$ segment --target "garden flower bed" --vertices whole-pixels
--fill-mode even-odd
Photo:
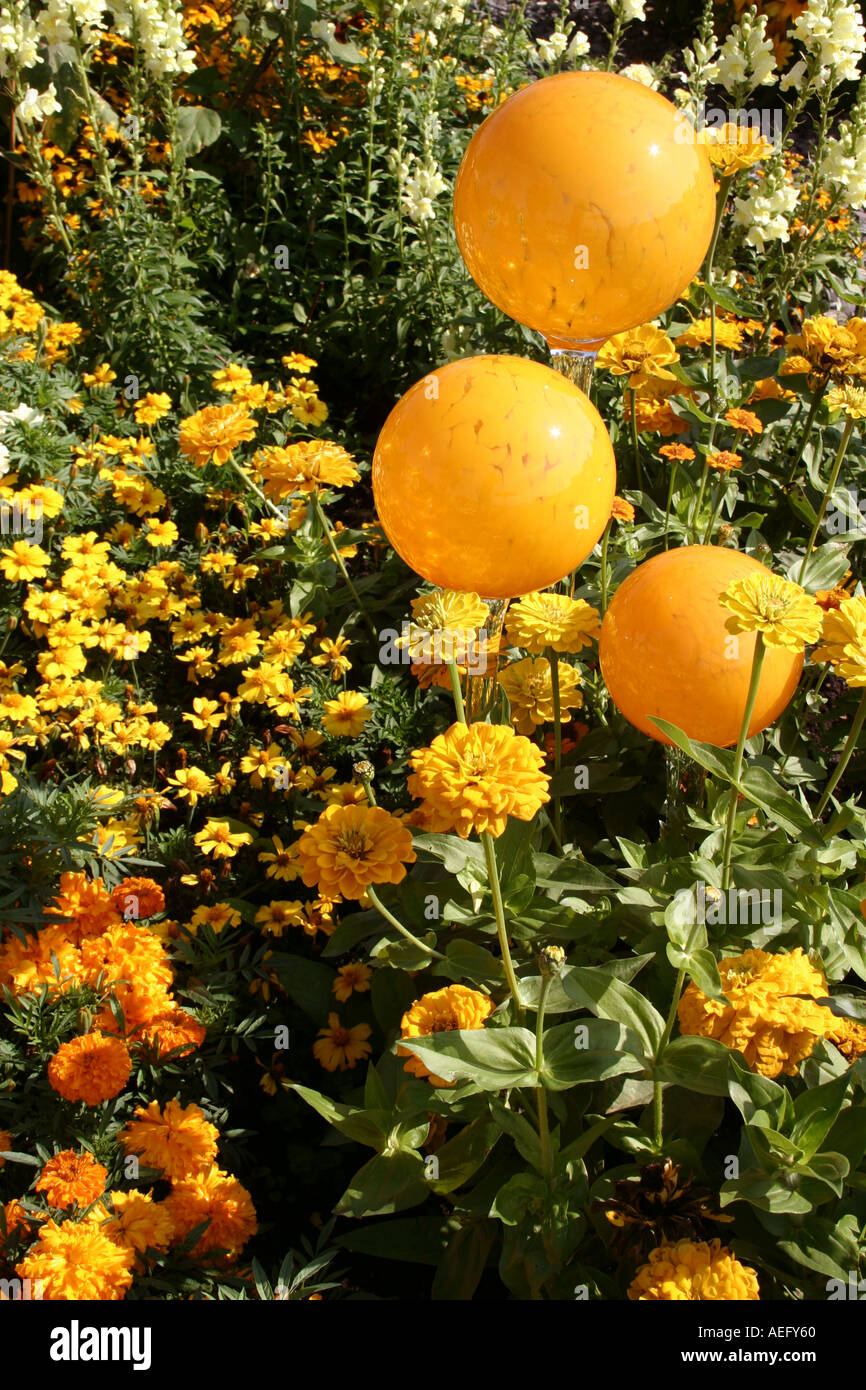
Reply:
[[[0,15],[9,173],[0,313],[0,1301],[728,1301],[810,1303],[858,1296],[866,1223],[866,818],[863,806],[866,622],[863,583],[866,387],[864,22],[853,0],[559,7],[408,0],[370,5],[5,0]]]

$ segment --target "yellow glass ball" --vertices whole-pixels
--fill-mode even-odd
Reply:
[[[488,298],[509,316],[543,334],[553,348],[596,344],[653,318],[680,297],[702,264],[711,240],[715,214],[714,181],[710,161],[686,117],[661,95],[619,74],[570,71],[542,79],[519,91],[486,118],[467,147],[454,188],[454,221],[458,244],[471,275]]]
[[[376,509],[390,543],[411,569],[436,586],[476,592],[487,598],[506,598],[544,588],[569,574],[593,549],[609,519],[615,490],[615,458],[602,418],[581,390],[546,365],[520,358],[502,355],[467,358],[443,366],[416,383],[394,407],[379,436],[371,475]]]
[[[602,622],[599,651],[602,676],[615,705],[630,723],[662,744],[671,742],[649,719],[659,717],[683,730],[691,739],[723,747],[737,742],[745,711],[756,639],[755,634],[730,634],[725,624],[731,615],[718,600],[733,581],[765,570],[752,556],[726,548],[707,545],[683,547],[660,554],[638,566],[618,588]],[[765,650],[757,696],[748,732],[750,737],[774,722],[786,707],[799,684],[804,654],[769,646]]]

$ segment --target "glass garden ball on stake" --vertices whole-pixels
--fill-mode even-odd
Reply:
[[[709,545],[684,547],[661,553],[639,565],[617,590],[603,619],[598,650],[602,675],[614,704],[631,724],[665,745],[671,742],[650,719],[657,717],[680,728],[693,740],[724,747],[736,744],[746,709],[756,637],[754,633],[731,635],[726,626],[730,613],[720,604],[720,595],[735,581],[765,571],[759,560],[734,550]],[[766,646],[748,737],[775,722],[797,689],[803,664],[803,652]]]
[[[507,599],[552,585],[567,575],[591,553],[609,520],[615,489],[615,458],[602,418],[579,388],[544,364],[510,355],[472,357],[448,363],[419,380],[394,406],[380,434],[373,459],[372,480],[376,510],[389,541],[407,565],[432,585],[477,593],[491,605],[486,641],[495,651]],[[473,680],[473,712],[480,685]]]
[[[682,294],[703,262],[711,240],[715,216],[714,180],[709,159],[688,118],[657,92],[618,74],[591,71],[563,73],[541,79],[517,92],[486,118],[467,146],[454,188],[454,218],[457,240],[468,270],[487,298],[508,315],[545,336],[553,365],[588,393],[596,354],[605,340],[654,318]]]

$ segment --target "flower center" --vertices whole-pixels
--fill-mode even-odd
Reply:
[[[341,851],[357,861],[365,858],[370,847],[368,838],[365,832],[360,829],[351,828],[341,830],[337,837],[337,843]]]

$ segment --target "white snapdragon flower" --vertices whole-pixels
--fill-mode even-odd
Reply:
[[[866,129],[855,130],[849,122],[841,124],[839,138],[831,138],[826,143],[822,159],[819,176],[821,184],[834,185],[842,191],[845,203],[850,207],[857,209],[866,207]]]
[[[315,20],[310,27],[310,35],[315,39],[325,43],[334,38],[336,30],[336,26],[334,22],[321,20]]]
[[[645,0],[608,0],[611,10],[627,23],[635,20],[644,21],[646,17],[645,12]]]
[[[21,5],[17,5],[11,10],[5,6],[0,6],[0,76],[5,75],[9,69],[11,60],[19,72],[35,65],[38,59],[39,32],[26,10]]]
[[[859,60],[866,49],[866,32],[859,7],[850,0],[809,0],[807,7],[794,22],[793,37],[801,42],[807,53],[819,59],[822,70],[826,70],[832,77],[835,85],[840,82],[857,80],[860,76]]]
[[[50,83],[47,89],[40,93],[37,89],[31,88],[27,89],[24,97],[16,108],[16,115],[20,123],[27,124],[36,121],[41,121],[62,109],[60,104],[56,99],[56,90],[54,84]]]
[[[436,216],[433,200],[448,187],[439,167],[431,156],[422,161],[413,155],[413,165],[410,169],[404,164],[399,167],[401,178],[401,201],[403,209],[413,223],[419,224],[431,220]]]
[[[775,58],[772,43],[766,36],[767,15],[757,16],[753,10],[746,13],[738,24],[734,26],[728,35],[716,61],[710,70],[712,78],[729,92],[747,96],[759,86],[774,84],[777,80]]]
[[[170,76],[194,71],[196,64],[194,51],[187,47],[182,22],[182,14],[167,0],[123,0],[123,3],[113,3],[114,29],[121,37],[130,38],[134,36],[148,72],[157,77]]]
[[[777,186],[768,188],[765,181],[760,181],[746,198],[736,198],[735,203],[734,222],[747,228],[746,241],[761,253],[771,241],[788,242],[790,231],[788,216],[794,212],[798,201],[798,190],[793,186],[780,181]]]
[[[631,64],[620,70],[620,75],[657,91],[658,84],[651,68],[647,64],[636,63]]]
[[[562,57],[566,50],[568,43],[567,36],[561,30],[552,34],[549,39],[539,39],[536,48],[536,56],[541,63],[546,66],[551,66]]]
[[[590,42],[586,33],[578,29],[570,39],[566,53],[566,58],[570,60],[586,55],[590,50]]]

